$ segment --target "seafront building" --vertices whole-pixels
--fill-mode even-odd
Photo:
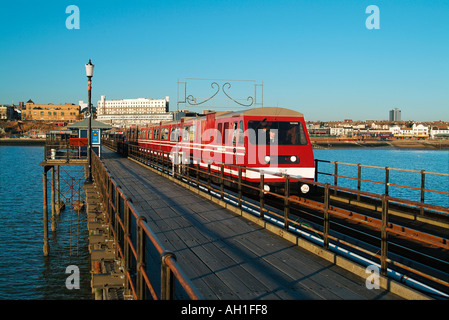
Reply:
[[[52,121],[73,122],[79,120],[79,106],[72,103],[58,104],[35,104],[31,99],[26,102],[26,104],[22,110],[22,120],[29,120]]]
[[[401,121],[401,110],[397,108],[393,108],[395,109],[389,111],[389,120],[392,121]]]
[[[173,113],[169,112],[169,98],[168,96],[163,99],[140,98],[134,99],[106,100],[106,96],[102,95],[100,100],[97,104],[97,120],[115,126],[122,127],[126,127],[130,125],[143,125],[153,123],[158,123],[161,121],[168,121],[173,120]]]
[[[329,122],[308,123],[309,134],[313,137],[355,138],[367,138],[412,139],[444,139],[449,138],[449,123],[416,123],[393,121],[363,121],[353,122],[349,120],[339,122],[335,121]]]
[[[19,114],[19,113],[14,105],[0,105],[0,120],[13,120],[20,119]],[[18,108],[21,108],[21,104],[20,107]]]

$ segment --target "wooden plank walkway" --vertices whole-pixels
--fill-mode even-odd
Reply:
[[[305,250],[251,222],[192,192],[131,160],[120,157],[103,147],[102,159],[110,173],[122,189],[131,199],[138,212],[146,217],[149,225],[168,249],[176,254],[178,262],[205,299],[241,299],[245,300],[262,299],[330,299],[334,300],[343,299],[400,299],[400,297],[382,289],[368,290],[365,286],[365,280]]]

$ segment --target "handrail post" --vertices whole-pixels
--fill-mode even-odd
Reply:
[[[242,206],[242,168],[240,165],[238,168],[238,206],[241,210]]]
[[[260,174],[260,195],[259,193],[260,199],[260,219],[264,220],[264,174],[262,171]]]
[[[200,167],[200,163],[198,159],[197,161],[197,165],[196,176],[197,188],[201,187],[200,186],[199,183]]]
[[[289,188],[290,188],[289,184],[289,176],[287,175],[285,175],[285,179],[284,198],[284,229],[287,230],[289,229],[289,215],[290,211],[289,204],[289,199],[288,201],[290,191]]]
[[[385,167],[385,194],[388,195],[389,195],[389,167]]]
[[[211,164],[212,163],[208,162],[208,167],[207,172],[208,170],[208,176],[207,180],[208,184],[208,192],[210,195],[211,191]]]
[[[115,192],[115,203],[114,222],[114,228],[115,236],[116,248],[120,248],[120,243],[121,239],[119,231],[120,229],[119,218],[120,220],[120,194],[117,186],[116,185]],[[116,256],[117,259],[119,256],[119,250],[115,250]]]
[[[175,254],[169,251],[164,251],[161,256],[161,300],[174,300],[174,277],[173,273],[170,268],[166,263],[166,259],[171,258],[176,259]]]
[[[128,283],[132,280],[128,278],[128,274],[130,273],[131,263],[131,253],[129,240],[131,235],[131,225],[129,208],[128,204],[129,198],[127,198],[124,202],[124,265],[126,281],[125,282],[125,292],[129,292],[130,288]]]
[[[222,162],[220,165],[220,195],[222,201],[224,198],[224,165]]]
[[[361,189],[361,164],[359,164],[361,163],[357,164],[357,190],[360,191]],[[357,193],[357,201],[360,201],[360,193]]]
[[[146,260],[145,251],[146,249],[145,234],[142,227],[140,225],[141,221],[146,222],[146,217],[140,216],[136,222],[136,236],[137,234],[136,240],[137,244],[136,246],[137,256],[136,261],[137,259],[137,268],[136,287],[137,297],[139,300],[143,300],[146,298],[145,295],[146,290],[145,289],[145,284],[142,271],[145,267]]]
[[[387,267],[388,245],[388,230],[387,232],[388,224],[388,199],[386,195],[384,195],[386,194],[382,195],[382,213],[381,236],[381,273],[384,275],[388,274],[387,273]]]
[[[421,170],[421,191],[420,200],[422,204],[424,204],[425,192],[425,171],[423,170]],[[424,208],[422,205],[420,208],[420,214],[423,215],[424,213]]]
[[[338,164],[336,160],[334,163],[334,185],[337,186],[338,178]],[[337,195],[337,190],[335,187],[334,191],[334,195]]]
[[[329,183],[326,183],[324,189],[324,199],[323,224],[324,222],[323,229],[323,238],[324,236],[323,244],[324,248],[328,249],[329,247],[329,231],[330,227],[329,202],[330,197],[329,192]]]

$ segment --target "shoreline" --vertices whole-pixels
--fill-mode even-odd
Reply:
[[[0,146],[44,146],[46,141],[46,139],[42,139],[22,138],[0,138]]]
[[[449,150],[449,140],[404,140],[382,141],[340,141],[320,139],[311,139],[312,145],[316,149],[338,149],[371,148],[382,148],[402,150]]]
[[[449,150],[449,140],[405,140],[383,141],[340,141],[320,139],[311,139],[312,145],[314,149],[342,149],[369,148],[367,149],[383,148],[403,150]],[[46,141],[45,139],[17,138],[0,138],[0,146],[44,146]]]

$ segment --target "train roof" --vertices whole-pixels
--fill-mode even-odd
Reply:
[[[303,117],[303,114],[299,112],[290,109],[278,107],[263,107],[259,108],[254,108],[245,110],[237,111],[225,111],[213,112],[215,115],[215,119],[225,118],[229,117],[252,116],[271,116],[294,117]],[[188,117],[183,117],[184,121],[187,121],[195,119],[202,120],[206,119],[207,115],[199,115],[195,117],[190,116]],[[162,122],[162,126],[163,125],[179,124],[179,121],[173,120],[171,121]],[[153,124],[156,126],[158,124]]]
[[[216,114],[216,118],[228,117],[247,116],[274,116],[297,117],[303,117],[303,114],[299,112],[290,109],[278,107],[262,107],[260,108],[254,108],[240,111],[230,112],[225,112],[222,114]]]

